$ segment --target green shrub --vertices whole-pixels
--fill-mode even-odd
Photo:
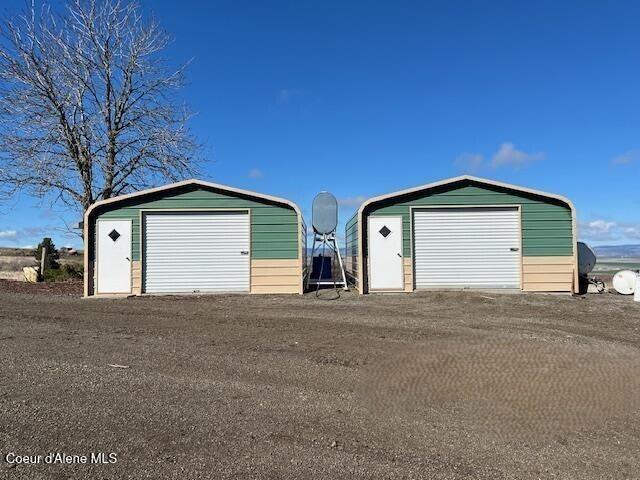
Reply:
[[[54,244],[51,238],[45,237],[38,245],[35,252],[35,258],[40,266],[43,247],[46,247],[46,253],[44,265],[45,273],[45,277],[47,270],[58,269],[60,265],[59,265],[58,261],[59,257],[59,253]]]
[[[58,268],[45,270],[44,275],[44,281],[49,282],[61,282],[74,280],[78,280],[83,278],[83,269],[81,265],[69,264],[64,264]]]

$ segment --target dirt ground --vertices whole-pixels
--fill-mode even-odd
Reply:
[[[0,451],[22,455],[117,453],[117,463],[85,465],[0,465],[0,478],[279,478],[575,479],[638,478],[640,467],[640,306],[627,297],[609,294],[586,297],[455,292],[358,296],[349,293],[334,301],[317,300],[314,296],[210,296],[83,300],[64,291],[37,292],[11,290],[0,282]]]
[[[82,295],[83,289],[83,285],[82,281],[51,282],[29,283],[22,281],[13,281],[4,279],[0,279],[0,294],[16,293],[31,294],[40,294],[62,296],[71,296],[78,297]]]

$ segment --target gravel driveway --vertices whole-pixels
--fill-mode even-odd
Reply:
[[[0,477],[13,478],[430,478],[439,479],[638,478],[640,461],[640,304],[613,294],[581,298],[565,296],[450,292],[359,296],[349,293],[334,301],[317,300],[314,296],[223,296],[136,298],[121,300],[83,300],[65,291],[10,290],[0,283],[0,452]],[[88,457],[88,464],[45,464],[44,460],[50,451]],[[11,466],[3,461],[7,453],[42,456],[42,463]],[[105,452],[104,463],[91,463],[91,453]],[[108,463],[108,453],[115,453],[115,463]]]

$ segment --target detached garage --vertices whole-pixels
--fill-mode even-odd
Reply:
[[[377,292],[408,292],[418,289],[515,289],[524,291],[571,292],[577,289],[577,263],[574,208],[570,201],[561,196],[470,176],[463,176],[369,199],[346,224],[346,264],[348,273],[360,293]]]
[[[303,269],[306,251],[306,228],[298,207],[288,200],[197,180],[190,180],[97,202],[86,212],[84,222],[85,253],[85,296],[104,295],[172,294],[233,292],[246,293],[303,293]]]

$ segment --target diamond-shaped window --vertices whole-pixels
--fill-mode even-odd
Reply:
[[[382,236],[386,238],[391,232],[391,231],[385,224],[379,231],[379,232]]]
[[[113,229],[108,235],[114,242],[118,239],[121,235],[117,230]]]

